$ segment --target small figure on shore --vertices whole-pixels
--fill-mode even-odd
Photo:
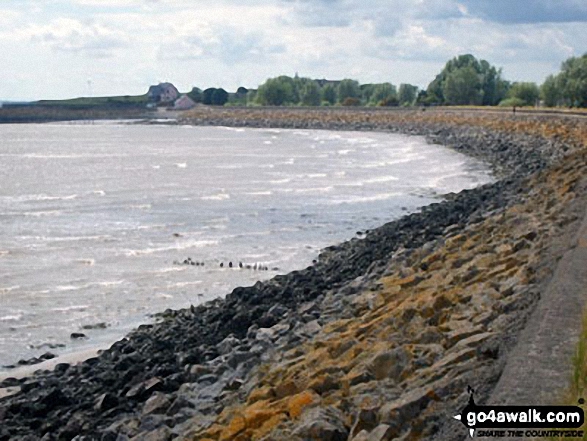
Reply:
[[[222,261],[220,264],[220,268],[223,268],[224,264]]]
[[[243,266],[242,262],[239,262],[239,268],[241,268],[242,270]]]
[[[232,268],[233,266],[232,262],[230,260],[229,264],[229,268]]]

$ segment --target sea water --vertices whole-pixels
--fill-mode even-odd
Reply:
[[[229,293],[235,286],[244,286],[309,265],[323,247],[357,236],[357,232],[375,227],[440,199],[441,195],[493,181],[489,168],[485,164],[440,146],[427,144],[423,138],[382,133],[118,124],[81,124],[0,125],[0,367],[50,351],[56,354],[82,350],[90,345],[107,346],[158,311],[195,305]],[[72,341],[69,335],[77,331],[87,334],[88,340]],[[188,258],[203,265],[181,265]]]

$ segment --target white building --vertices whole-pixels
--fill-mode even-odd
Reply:
[[[175,101],[173,109],[176,110],[188,110],[193,108],[197,105],[196,104],[190,97],[184,94],[179,98]]]

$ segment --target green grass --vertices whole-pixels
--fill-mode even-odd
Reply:
[[[130,105],[146,105],[148,101],[147,95],[131,96],[127,95],[123,96],[101,97],[82,97],[64,100],[39,100],[36,104],[43,106],[77,107],[111,106]]]
[[[578,405],[579,399],[587,399],[585,392],[587,388],[587,312],[583,315],[583,320],[581,332],[574,356],[572,360],[572,373],[569,387],[563,394],[561,401],[561,405]],[[584,434],[582,438],[565,438],[571,440],[578,440],[587,441],[587,428],[583,427],[578,430],[583,430]],[[550,438],[552,441],[556,438]]]

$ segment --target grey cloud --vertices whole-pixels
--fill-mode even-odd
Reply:
[[[317,27],[324,26],[347,27],[358,21],[365,21],[372,22],[377,36],[393,36],[403,25],[407,21],[418,19],[437,20],[464,16],[456,0],[428,0],[424,2],[419,2],[400,0],[282,0],[283,3],[293,5],[294,18],[297,23],[304,26]]]
[[[191,59],[203,59],[210,58],[217,59],[227,64],[240,63],[249,60],[259,61],[273,55],[283,53],[286,49],[284,45],[278,44],[273,44],[266,42],[262,35],[255,33],[240,33],[235,30],[225,30],[215,34],[215,39],[209,39],[199,36],[192,36],[185,38],[173,45],[166,46],[161,48],[160,53],[160,58]]]
[[[314,27],[345,27],[350,25],[353,20],[353,14],[355,7],[349,2],[342,0],[283,0],[284,2],[293,5],[294,12],[296,21],[303,26]],[[368,8],[368,6],[362,6]]]
[[[524,1],[514,0],[462,0],[461,2],[467,9],[470,14],[484,19],[501,23],[511,24],[532,23],[565,22],[587,22],[587,2],[584,0],[528,0]]]
[[[102,34],[98,32],[81,32],[74,29],[65,34],[59,33],[49,30],[36,34],[31,37],[31,41],[37,41],[48,46],[53,50],[58,52],[73,53],[81,53],[95,57],[100,58],[110,57],[114,54],[114,50],[128,46],[127,42],[117,36]]]

